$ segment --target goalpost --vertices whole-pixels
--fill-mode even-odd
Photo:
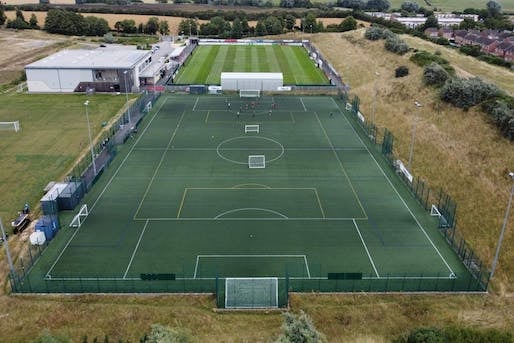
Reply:
[[[439,219],[439,227],[442,228],[449,228],[450,226],[448,223],[448,221],[446,219],[440,212],[436,205],[432,205],[431,208],[430,215],[434,217],[438,217]]]
[[[20,121],[13,121],[11,122],[0,122],[0,130],[7,130],[11,131],[12,130],[16,132],[18,132],[21,128],[19,122]]]
[[[88,211],[87,204],[84,204],[80,209],[78,214],[74,217],[69,226],[72,227],[76,228],[80,228],[82,224],[85,220],[87,217],[89,213]]]
[[[239,93],[240,98],[259,98],[260,96],[260,90],[245,89],[241,89],[240,88]]]

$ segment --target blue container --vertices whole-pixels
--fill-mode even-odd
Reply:
[[[58,222],[56,216],[55,218],[50,216],[44,216],[40,219],[39,219],[35,226],[35,230],[44,232],[46,240],[49,241],[56,235],[59,227]]]

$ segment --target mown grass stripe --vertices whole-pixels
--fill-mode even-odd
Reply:
[[[234,66],[236,59],[235,59],[237,51],[238,46],[227,46],[229,47],[224,47],[222,48],[227,48],[227,51],[226,56],[223,63],[222,71],[225,72],[231,72],[234,70]]]
[[[211,58],[214,58],[216,54],[213,50],[216,46],[204,46],[195,50],[195,54],[188,60],[186,65],[182,67],[174,83],[182,84],[180,83],[204,83],[207,74],[210,68]],[[190,64],[197,66],[196,68],[188,68],[187,65]]]
[[[291,50],[295,57],[294,61],[295,60],[300,70],[302,70],[306,78],[304,83],[313,84],[328,84],[328,80],[322,70],[316,67],[314,63],[310,59],[307,51],[302,47],[292,47]]]
[[[252,66],[252,72],[263,72],[264,70],[263,71],[260,64],[260,60],[258,55],[257,48],[256,46],[252,46],[251,50],[250,51],[252,63],[251,68]]]
[[[210,66],[210,72],[206,78],[204,83],[211,84],[219,84],[221,80],[221,75],[223,64],[225,60],[228,51],[227,47],[220,48],[220,46],[217,46],[216,55],[211,59],[207,61]]]
[[[287,58],[282,49],[282,46],[274,45],[272,47],[280,68],[280,70],[283,74],[283,78],[284,84],[298,84],[295,75],[293,74],[288,62]]]
[[[271,61],[268,61],[266,51],[264,46],[256,46],[256,51],[258,59],[258,65],[259,71],[266,72],[270,72],[270,69]]]
[[[280,66],[273,49],[273,46],[264,46],[265,51],[266,55],[266,62],[268,66],[268,71],[273,72],[282,72],[280,68]]]
[[[245,72],[249,72],[252,71],[252,64],[251,51],[251,47],[247,47],[245,50],[244,61],[244,70]]]

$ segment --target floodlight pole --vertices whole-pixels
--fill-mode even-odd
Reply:
[[[127,78],[128,70],[126,70],[122,73],[124,74],[125,88],[126,102],[127,106],[128,120],[129,126],[131,123],[131,118],[130,107],[128,103],[128,93]]]
[[[313,31],[312,24],[310,24],[310,30],[312,32],[310,32],[312,36]]]
[[[97,174],[96,164],[95,162],[93,146],[92,141],[91,131],[89,117],[88,110],[89,100],[86,100],[84,104],[85,106],[86,117],[88,126],[89,141],[90,145],[90,149],[92,161],[93,169],[95,177]]]
[[[5,246],[6,254],[7,258],[9,267],[10,270],[12,275],[14,276],[14,267],[12,259],[8,245],[7,237],[6,236],[2,222],[0,217],[0,227],[2,235],[3,242],[4,248]]]
[[[512,201],[514,194],[514,183],[511,189],[511,190],[507,207],[502,227],[497,245],[497,247],[490,274],[490,279],[492,279],[494,275],[497,264],[499,258],[499,254],[500,250],[503,240],[508,221],[510,209],[511,209]],[[514,182],[514,172],[510,172],[509,175]]]
[[[416,109],[414,119],[413,121],[412,134],[410,147],[408,161],[408,165],[407,169],[411,172],[412,159],[413,155],[413,151],[415,139],[416,130],[416,126],[419,108],[422,106],[418,101],[413,102],[417,108]]]
[[[375,74],[374,91],[373,103],[372,112],[372,116],[371,121],[374,125],[375,123],[375,115],[376,107],[377,89],[377,85],[378,77],[381,75],[376,71],[375,70]]]

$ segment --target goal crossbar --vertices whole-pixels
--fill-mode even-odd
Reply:
[[[69,226],[72,227],[77,228],[81,227],[82,224],[85,220],[89,214],[87,204],[83,204],[85,205],[82,205],[77,215],[75,215]]]

